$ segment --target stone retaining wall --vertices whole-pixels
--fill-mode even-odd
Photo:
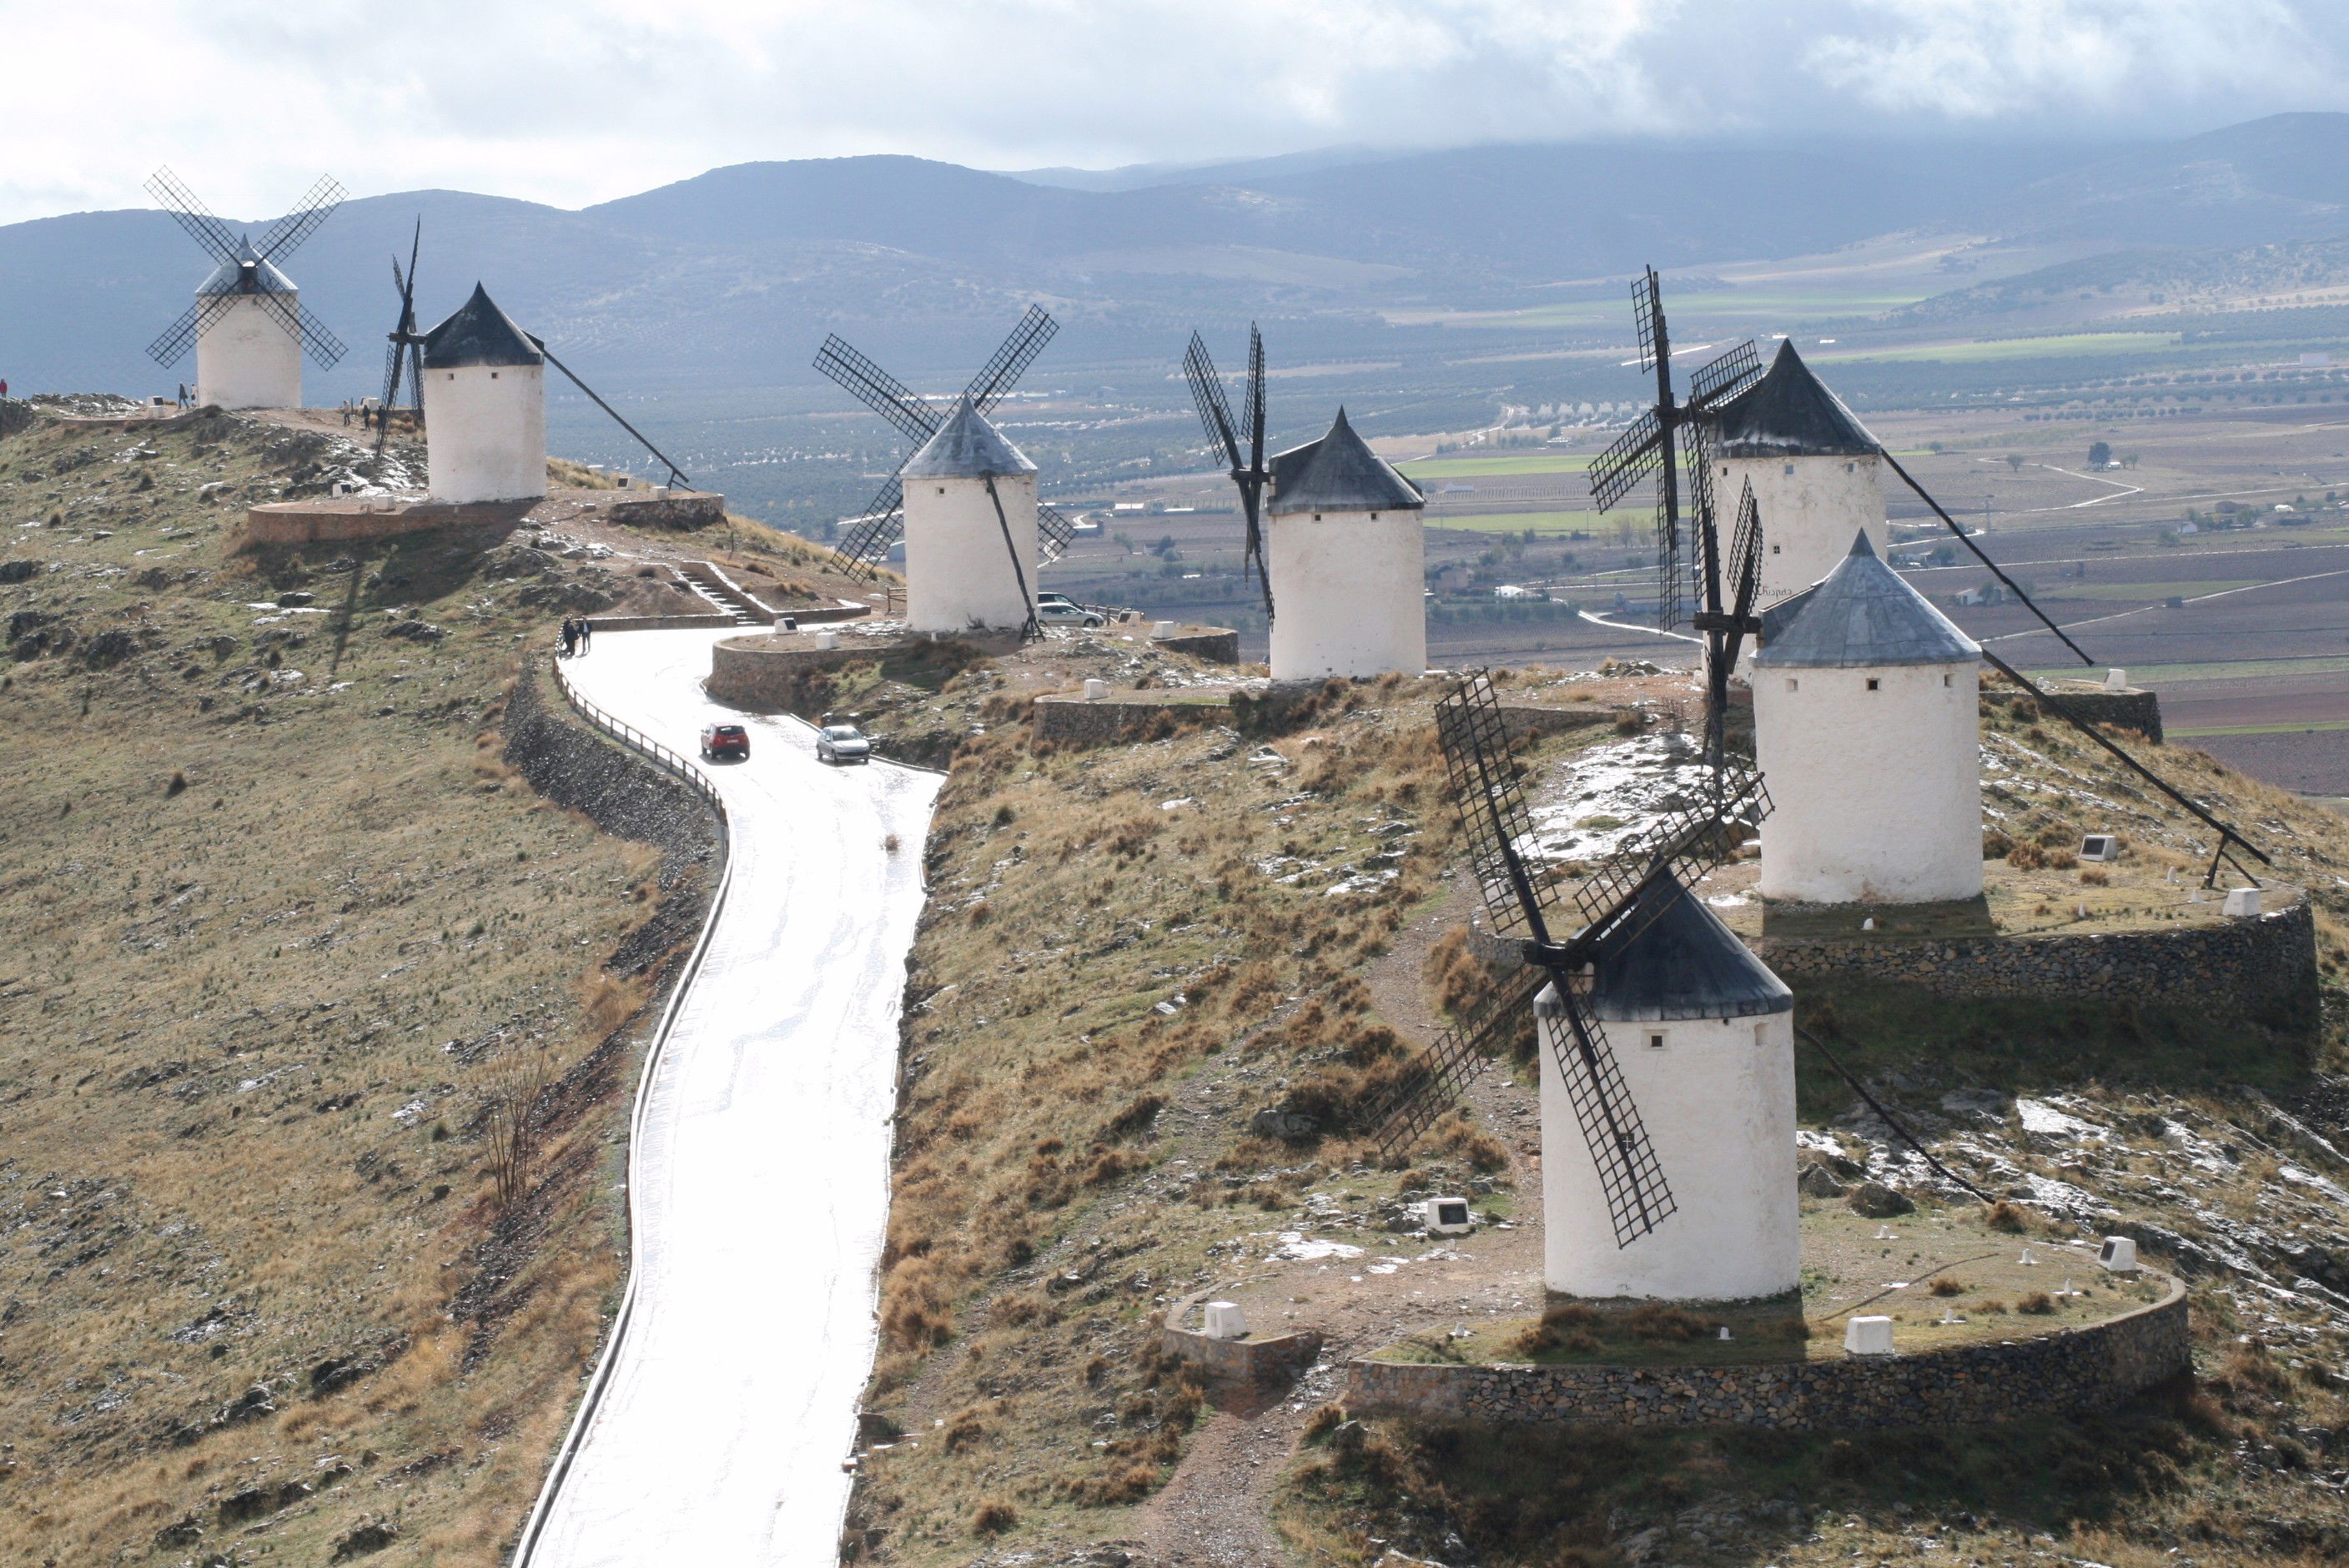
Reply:
[[[776,645],[778,639],[762,634],[722,641],[713,650],[711,673],[704,687],[712,699],[747,710],[785,708],[794,700],[798,677],[809,672],[843,668],[854,664],[877,662],[906,645],[901,641],[874,638],[843,639],[840,646],[827,650],[811,646]]]
[[[2136,730],[2158,744],[2164,738],[2158,693],[2133,689],[2116,692],[2095,687],[2071,689],[2062,683],[2043,683],[2043,689],[2072,717],[2091,724],[2116,726]],[[2037,701],[2024,694],[1992,688],[1982,693],[1985,706],[2002,706]]]
[[[1207,662],[1236,665],[1239,661],[1239,633],[1234,629],[1190,626],[1183,626],[1164,636],[1153,636],[1152,645],[1161,650],[1192,655]]]
[[[2185,1291],[2174,1276],[2152,1275],[2168,1281],[2165,1300],[2104,1324],[2030,1339],[1889,1357],[1706,1367],[1407,1365],[1353,1359],[1345,1406],[1356,1416],[1386,1415],[1428,1423],[1538,1423],[1623,1427],[1754,1427],[1798,1431],[1982,1424],[2036,1415],[2108,1408],[2191,1368]]]
[[[1628,713],[1637,716],[1634,710],[1595,704],[1547,706],[1501,704],[1499,709],[1510,740],[1518,741],[1593,725],[1611,724]]]
[[[741,622],[732,614],[713,612],[702,614],[633,616],[594,615],[587,617],[592,630],[597,633],[668,629],[740,629]]]
[[[1309,1330],[1261,1339],[1218,1340],[1196,1332],[1170,1326],[1162,1331],[1162,1347],[1165,1353],[1200,1368],[1211,1380],[1260,1386],[1285,1382],[1315,1363],[1320,1353],[1324,1338],[1319,1330]]]
[[[461,505],[428,501],[370,504],[344,498],[264,503],[249,509],[236,548],[292,546],[320,542],[368,541],[453,527],[497,525],[510,528],[519,523],[536,504],[531,501],[485,502]]]
[[[1077,697],[1039,697],[1032,706],[1035,741],[1079,747],[1099,746],[1159,738],[1189,725],[1230,725],[1234,717],[1228,702],[1178,701],[1172,696],[1154,700],[1139,693],[1122,693],[1116,697],[1089,701]]]
[[[572,716],[559,693],[543,688],[535,660],[527,660],[508,696],[501,727],[507,739],[502,756],[542,797],[587,816],[605,832],[655,845],[663,852],[657,877],[661,898],[651,919],[630,933],[605,963],[605,967],[625,976],[641,973],[693,939],[704,918],[720,845],[719,822],[708,801],[639,755],[605,738]]]
[[[603,500],[613,492],[591,492],[598,497],[608,521],[631,526],[681,531],[698,531],[724,521],[724,495],[716,493],[673,490],[665,498],[655,498],[647,489],[640,493],[619,492],[624,498]]]
[[[2289,908],[2255,918],[2236,918],[2170,930],[1922,941],[1829,942],[1764,938],[1751,944],[1764,961],[1799,991],[1804,979],[1857,979],[1914,985],[1952,999],[2028,996],[2157,1001],[2252,1016],[2282,1006],[2313,1008],[2318,993],[2313,912],[2304,898]]]

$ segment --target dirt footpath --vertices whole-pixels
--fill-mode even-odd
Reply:
[[[1532,1315],[1542,1305],[1538,1119],[1537,1098],[1498,1068],[1482,1074],[1469,1092],[1475,1117],[1508,1151],[1516,1209],[1507,1223],[1458,1238],[1393,1235],[1355,1255],[1265,1256],[1220,1295],[1241,1304],[1257,1333],[1270,1335],[1318,1327],[1325,1336],[1321,1361],[1289,1388],[1219,1392],[1172,1480],[1140,1513],[1138,1541],[1153,1560],[1189,1568],[1272,1568],[1296,1561],[1269,1520],[1275,1495],[1310,1412],[1345,1391],[1344,1362],[1411,1335],[1448,1330],[1472,1320]],[[1417,1046],[1431,1041],[1438,1026],[1420,978],[1428,951],[1447,929],[1465,920],[1468,894],[1464,889],[1398,934],[1389,953],[1366,977],[1379,1015]],[[1298,1244],[1268,1245],[1268,1253],[1317,1253],[1309,1230]],[[1382,1171],[1364,1178],[1364,1189],[1392,1183]]]

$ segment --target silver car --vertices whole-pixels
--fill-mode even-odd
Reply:
[[[1071,625],[1085,628],[1098,628],[1105,625],[1105,618],[1100,614],[1066,601],[1040,600],[1036,607],[1036,616],[1040,624],[1046,626]]]
[[[825,725],[820,731],[816,744],[816,756],[820,761],[835,765],[869,762],[872,744],[853,724]]]

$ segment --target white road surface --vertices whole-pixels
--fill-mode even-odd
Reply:
[[[716,634],[694,630],[607,633],[566,670],[584,696],[686,756],[697,756],[698,727],[717,717],[746,723],[752,741],[748,761],[704,763],[728,803],[733,864],[730,896],[657,1064],[632,1164],[637,1300],[605,1393],[530,1557],[531,1568],[742,1568],[836,1563],[856,1405],[874,1353],[874,1274],[886,1220],[889,1132],[904,965],[921,904],[920,853],[939,777],[883,763],[833,769],[813,760],[812,732],[793,720],[738,715],[709,702],[699,688]]]

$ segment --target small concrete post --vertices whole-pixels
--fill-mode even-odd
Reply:
[[[1245,1338],[1248,1332],[1241,1307],[1235,1303],[1212,1301],[1206,1305],[1205,1334],[1209,1338],[1220,1340],[1234,1340]]]
[[[1426,1230],[1438,1234],[1460,1234],[1471,1233],[1474,1229],[1468,1201],[1458,1197],[1436,1197],[1424,1200],[1421,1206],[1423,1222]]]
[[[826,650],[835,648],[838,644],[838,632],[832,630],[821,630],[816,633],[816,645],[819,650]]]
[[[2105,683],[2105,689],[2111,692],[2119,692],[2127,690],[2127,676],[2125,668],[2114,667],[2108,669]]]
[[[1084,699],[1088,701],[1097,701],[1106,696],[1108,690],[1108,684],[1104,679],[1088,677],[1083,684]]]
[[[1844,1347],[1847,1354],[1855,1356],[1889,1356],[1895,1353],[1890,1317],[1886,1315],[1862,1315],[1847,1319]]]
[[[2227,892],[2222,913],[2231,917],[2255,917],[2261,913],[2261,890],[2254,887],[2231,889]]]

